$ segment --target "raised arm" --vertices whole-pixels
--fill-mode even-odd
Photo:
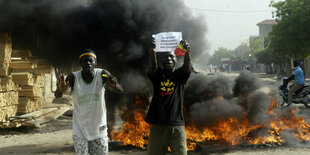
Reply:
[[[116,77],[110,74],[108,71],[104,70],[103,70],[101,74],[103,79],[106,79],[108,86],[118,93],[123,93],[124,89],[122,87],[118,82]]]
[[[148,72],[149,75],[153,75],[157,70],[158,69],[157,60],[156,54],[154,50],[155,48],[155,42],[153,37],[151,44],[150,54],[151,52],[150,57]]]
[[[187,51],[184,57],[184,62],[182,67],[184,70],[184,72],[189,73],[190,73],[192,69],[191,58],[190,51],[190,47],[189,43],[185,40],[184,41],[184,48],[188,50]]]
[[[65,92],[67,91],[68,87],[73,88],[74,81],[74,77],[73,73],[71,73],[65,78],[67,79],[64,79],[64,75],[62,73],[61,75],[57,77],[57,88],[54,95],[55,95],[56,98],[62,97]]]

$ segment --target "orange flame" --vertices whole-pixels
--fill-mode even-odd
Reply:
[[[130,145],[139,147],[145,149],[148,142],[147,139],[148,138],[150,125],[144,121],[144,113],[145,109],[143,104],[144,104],[141,98],[137,97],[136,103],[132,106],[136,108],[136,109],[124,111],[125,117],[128,121],[123,124],[122,129],[123,130],[115,131],[110,131],[109,134],[112,139],[122,142],[122,145]]]
[[[251,124],[246,116],[246,112],[244,112],[242,121],[232,117],[226,120],[218,120],[210,126],[202,129],[199,129],[192,125],[186,125],[187,145],[188,150],[193,150],[198,146],[196,144],[211,141],[218,141],[228,143],[232,145],[237,145],[243,143],[248,143],[253,145],[271,143],[282,145],[286,140],[280,136],[283,133],[287,133],[303,142],[310,141],[310,124],[303,117],[297,116],[297,112],[295,108],[290,109],[288,114],[277,116],[273,110],[277,105],[275,100],[271,94],[273,99],[270,104],[268,113],[271,117],[269,126],[255,124]],[[125,112],[128,120],[119,131],[111,131],[110,134],[111,138],[122,143],[122,145],[133,145],[145,149],[148,142],[147,139],[149,132],[150,125],[144,121],[144,117],[145,109],[142,102],[138,97],[134,107],[138,107],[134,110]],[[259,136],[253,137],[249,136],[251,132],[254,132],[260,129],[266,129],[268,134],[265,136]]]

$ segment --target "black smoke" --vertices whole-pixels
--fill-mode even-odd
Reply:
[[[113,122],[114,118],[113,112],[117,106],[122,111],[130,109],[132,104],[135,103],[136,97],[142,94],[147,95],[146,100],[151,96],[151,85],[146,77],[146,72],[148,67],[151,50],[151,35],[159,32],[178,31],[182,32],[183,36],[191,45],[191,53],[193,58],[198,57],[207,48],[206,43],[206,28],[205,21],[201,18],[197,18],[193,16],[188,8],[184,4],[182,0],[73,0],[0,0],[0,31],[8,32],[12,34],[13,40],[13,49],[31,49],[34,56],[48,60],[53,65],[60,70],[66,70],[78,67],[78,57],[84,49],[92,49],[96,52],[99,66],[106,69],[117,77],[124,88],[124,94],[116,94],[107,90],[106,97],[109,114],[108,118]]]
[[[55,66],[60,67],[71,67],[71,64],[77,61],[80,53],[83,49],[89,48],[95,50],[98,56],[98,63],[109,70],[118,75],[131,69],[137,70],[144,73],[147,68],[148,60],[150,52],[150,38],[152,34],[168,31],[179,31],[183,32],[183,38],[189,41],[191,45],[193,58],[198,57],[206,48],[206,26],[204,21],[200,18],[193,17],[190,11],[181,0],[150,0],[146,1],[138,0],[86,0],[82,1],[68,0],[0,0],[0,31],[9,32],[13,35],[13,47],[16,49],[31,49],[35,56],[47,59]]]
[[[259,79],[255,74],[250,74],[252,73],[244,71],[240,73],[240,76],[235,79],[235,84],[233,88],[233,92],[234,96],[246,95],[262,87],[262,84]]]
[[[214,75],[192,75],[187,85],[185,92],[185,109],[190,111],[185,114],[191,119],[186,121],[193,123],[196,126],[203,128],[212,125],[218,121],[222,120],[226,120],[231,117],[237,118],[241,121],[246,113],[246,118],[252,123],[250,124],[259,124],[264,126],[268,126],[271,115],[267,114],[272,98],[270,95],[270,91],[264,91],[260,89],[263,85],[255,74],[248,72],[241,72],[235,79],[221,74]],[[272,92],[272,94],[276,94],[276,92]]]
[[[207,48],[206,43],[206,28],[205,21],[201,18],[197,18],[193,16],[188,8],[184,4],[182,0],[78,0],[0,0],[0,31],[11,32],[13,39],[13,48],[22,50],[30,48],[34,56],[46,59],[57,68],[60,70],[67,70],[78,67],[78,57],[84,49],[92,49],[96,52],[98,59],[98,64],[116,76],[124,88],[125,93],[121,95],[107,92],[106,99],[113,112],[114,105],[120,107],[128,107],[135,102],[135,97],[140,94],[151,94],[151,85],[146,77],[146,72],[148,67],[151,50],[151,35],[159,32],[178,31],[182,32],[183,36],[191,45],[191,53],[193,58],[198,57]]]
[[[240,120],[242,119],[242,114],[243,110],[241,106],[237,104],[234,104],[234,101],[227,99],[213,98],[215,99],[208,100],[203,102],[199,102],[192,105],[190,109],[190,114],[192,122],[197,127],[202,127],[202,128],[214,125],[217,121],[222,121],[227,120],[232,117],[237,118]]]

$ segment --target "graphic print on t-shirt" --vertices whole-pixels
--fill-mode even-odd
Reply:
[[[161,94],[160,92],[161,96],[170,95],[174,93],[175,89],[175,85],[172,80],[171,82],[168,78],[166,81],[162,81],[161,84],[160,88],[161,92]]]
[[[95,102],[99,101],[99,94],[85,94],[85,95],[78,97],[78,104],[83,104],[91,102]]]
[[[85,95],[78,97],[78,104],[82,105],[83,104],[87,104],[87,109],[85,114],[89,117],[91,117],[91,115],[95,109],[95,107],[93,106],[97,105],[93,103],[96,102],[100,101],[99,100],[99,94],[85,94]]]

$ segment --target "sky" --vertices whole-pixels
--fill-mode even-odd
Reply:
[[[219,47],[224,47],[232,50],[242,43],[248,41],[249,36],[259,36],[259,30],[256,24],[266,19],[273,19],[272,13],[275,9],[269,6],[271,0],[184,0],[185,5],[190,8],[194,16],[204,16],[205,21],[207,25],[207,36],[206,36],[208,43],[207,43],[209,48],[207,52],[210,54],[213,54],[215,49]]]

